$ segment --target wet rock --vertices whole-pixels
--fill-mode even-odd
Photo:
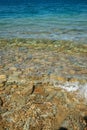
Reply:
[[[81,115],[80,116],[81,112],[80,114],[77,110],[77,112],[75,111],[76,112],[73,111],[69,114],[71,115],[68,115],[64,121],[63,120],[62,126],[68,128],[69,129],[70,128],[76,130],[80,129],[83,130],[84,129],[84,125],[81,121],[80,123],[80,119]]]
[[[1,97],[0,98],[0,107],[3,106],[3,101]]]
[[[29,117],[26,121],[24,125],[23,130],[29,130],[30,124],[30,122],[31,118]]]
[[[0,75],[0,87],[3,87],[4,86],[6,81],[7,81],[7,79],[6,75]]]
[[[19,75],[21,75],[21,72],[16,72],[12,74],[8,77],[7,84],[13,83],[24,84],[26,83],[26,79],[24,78],[20,78]]]
[[[24,95],[28,95],[33,94],[34,90],[34,87],[33,82],[29,82],[29,84],[25,85],[21,91],[21,94]]]
[[[57,130],[69,130],[67,128],[61,127]]]
[[[17,69],[16,67],[15,67],[10,67],[9,70],[13,72],[18,70]]]
[[[14,109],[18,110],[25,105],[25,98],[22,96],[21,95],[18,91],[12,95],[10,99],[11,105],[13,109],[14,106]]]
[[[18,76],[12,75],[11,74],[8,78],[7,83],[16,83],[14,82],[18,83],[19,81]]]
[[[52,100],[57,94],[57,92],[53,91],[55,92],[50,92],[48,96],[46,98],[47,101],[52,101]]]
[[[4,124],[1,114],[0,116],[0,130],[5,130],[4,125]]]
[[[83,118],[87,126],[87,116],[84,116]]]
[[[0,130],[4,130],[3,126],[0,126]]]
[[[44,95],[45,93],[44,87],[42,86],[35,86],[34,94],[35,92],[35,94],[39,94]]]

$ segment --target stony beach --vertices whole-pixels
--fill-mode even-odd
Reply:
[[[24,39],[11,39],[7,40],[2,38],[0,41],[0,130],[87,130],[87,43],[81,43],[69,41],[44,40]]]

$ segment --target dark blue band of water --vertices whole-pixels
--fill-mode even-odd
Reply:
[[[45,1],[40,0],[34,1],[36,0],[2,0],[0,2],[0,38],[14,38],[12,37],[21,38],[46,38],[52,39],[75,40],[83,40],[87,41],[87,1],[83,0],[84,1],[78,0],[74,1],[72,0],[68,1],[62,0],[43,0]]]

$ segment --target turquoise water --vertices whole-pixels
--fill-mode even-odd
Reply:
[[[41,0],[34,1],[36,0],[30,1],[32,0],[21,1],[13,0],[15,1],[9,0],[6,3],[6,0],[2,0],[4,1],[0,1],[0,38],[35,38],[35,39],[39,38],[59,40],[80,40],[87,41],[87,2],[78,0],[74,2],[71,0],[69,2],[57,0],[48,0],[40,1]]]

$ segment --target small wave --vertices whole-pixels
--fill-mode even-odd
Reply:
[[[87,84],[82,85],[78,82],[65,82],[64,84],[60,84],[60,85],[55,83],[54,81],[54,87],[58,87],[65,90],[65,91],[70,92],[77,92],[78,98],[80,98],[86,101],[87,103]]]
[[[56,85],[54,82],[54,87],[59,87],[69,92],[77,91],[79,88],[79,83],[77,82],[65,82],[65,83],[61,85]]]
[[[79,96],[84,99],[85,99],[86,103],[87,101],[87,84],[83,85],[81,85],[78,91],[79,92]]]

